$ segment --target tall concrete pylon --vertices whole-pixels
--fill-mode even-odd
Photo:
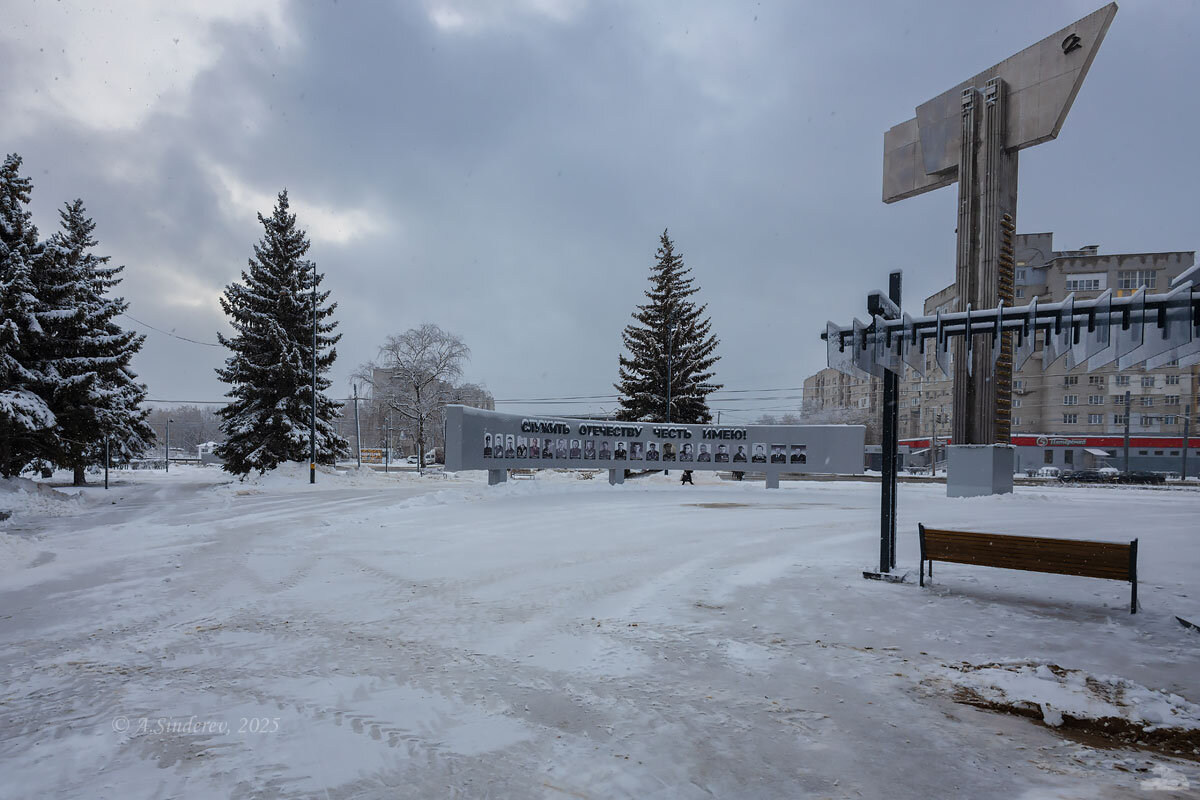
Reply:
[[[891,128],[884,138],[883,202],[892,203],[958,182],[959,194],[955,282],[958,310],[995,308],[1000,301],[1012,305],[1014,280],[1013,239],[1016,229],[1018,151],[1056,138],[1118,8],[1116,3],[1109,4],[917,107],[916,117]],[[990,347],[955,346],[952,438],[955,444],[1009,443],[1011,426],[1012,334],[1007,333],[994,371],[991,365]]]

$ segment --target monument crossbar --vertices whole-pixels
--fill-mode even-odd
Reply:
[[[969,351],[974,349],[975,336],[990,337],[993,362],[999,357],[1005,337],[1016,338],[1013,369],[1019,369],[1036,349],[1037,332],[1043,332],[1045,351],[1050,355],[1043,360],[1043,369],[1068,354],[1068,370],[1087,362],[1088,371],[1116,361],[1121,370],[1144,362],[1150,369],[1177,360],[1184,364],[1200,357],[1200,267],[1196,267],[1176,278],[1169,292],[1148,294],[1142,287],[1129,296],[1114,297],[1111,289],[1093,299],[1075,299],[1074,294],[1057,303],[1039,303],[1036,296],[1025,306],[1008,306],[1001,302],[996,308],[978,309],[912,317],[883,301],[875,304],[884,313],[874,315],[869,325],[855,319],[851,326],[839,326],[831,322],[820,336],[827,341],[828,365],[848,374],[881,376],[886,371],[903,375],[905,365],[924,376],[925,340],[935,340],[935,359],[945,374],[950,375],[949,339],[965,339]],[[968,370],[975,360],[967,359]]]

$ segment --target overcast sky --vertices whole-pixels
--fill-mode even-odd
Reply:
[[[6,0],[0,50],[0,152],[19,152],[35,185],[33,211],[44,237],[53,231],[61,202],[81,196],[98,224],[99,252],[127,266],[122,290],[137,320],[203,342],[228,329],[216,298],[241,273],[279,189],[286,187],[338,306],[342,334],[333,390],[344,397],[352,368],[373,357],[385,336],[429,321],[462,335],[474,354],[465,374],[503,399],[612,394],[622,329],[645,290],[658,236],[665,227],[692,269],[721,341],[717,377],[730,390],[796,386],[824,364],[823,327],[864,313],[864,295],[901,267],[909,308],[953,280],[955,189],[947,188],[889,206],[880,201],[883,132],[914,115],[916,105],[1098,8],[1099,2],[595,2],[584,0],[414,0],[407,2],[189,0],[94,3]],[[1060,250],[1098,243],[1103,252],[1194,250],[1200,242],[1196,190],[1200,4],[1191,0],[1123,4],[1057,141],[1021,152],[1019,231],[1054,231]],[[154,399],[215,400],[224,394],[214,372],[225,352],[151,331],[135,366]],[[713,402],[735,421],[799,403],[783,399]],[[576,405],[499,407],[506,410],[611,411],[612,401]]]

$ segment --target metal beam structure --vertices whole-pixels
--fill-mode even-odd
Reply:
[[[1120,370],[1142,364],[1151,369],[1175,362],[1185,366],[1200,362],[1200,265],[1176,277],[1167,293],[1147,294],[1143,288],[1126,297],[1114,297],[1110,289],[1095,299],[1076,300],[1073,293],[1061,302],[1040,304],[1036,297],[1026,306],[1007,306],[1002,302],[995,308],[913,317],[903,313],[898,320],[875,315],[869,325],[856,320],[848,327],[829,322],[821,338],[826,340],[828,365],[850,375],[883,377],[887,374],[903,375],[906,365],[923,377],[926,372],[926,344],[933,344],[935,364],[950,378],[961,361],[969,373],[985,368],[994,372],[999,364],[1010,372],[1020,369],[1042,344],[1043,370],[1063,356],[1068,371],[1084,365],[1088,371],[1116,362]]]

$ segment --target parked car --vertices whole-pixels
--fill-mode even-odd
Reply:
[[[1038,477],[1049,478],[1056,478],[1060,476],[1061,471],[1058,467],[1050,466],[1045,466],[1038,469],[1037,474]]]
[[[1060,480],[1064,482],[1081,483],[1109,483],[1115,481],[1115,476],[1104,473],[1102,470],[1078,470],[1061,473]]]
[[[1132,471],[1127,473],[1123,473],[1118,476],[1116,480],[1118,483],[1129,484],[1135,484],[1158,485],[1165,484],[1165,476],[1157,473],[1142,471]]]
[[[411,464],[418,464],[419,460],[417,455],[411,455],[406,458],[406,463]]]

